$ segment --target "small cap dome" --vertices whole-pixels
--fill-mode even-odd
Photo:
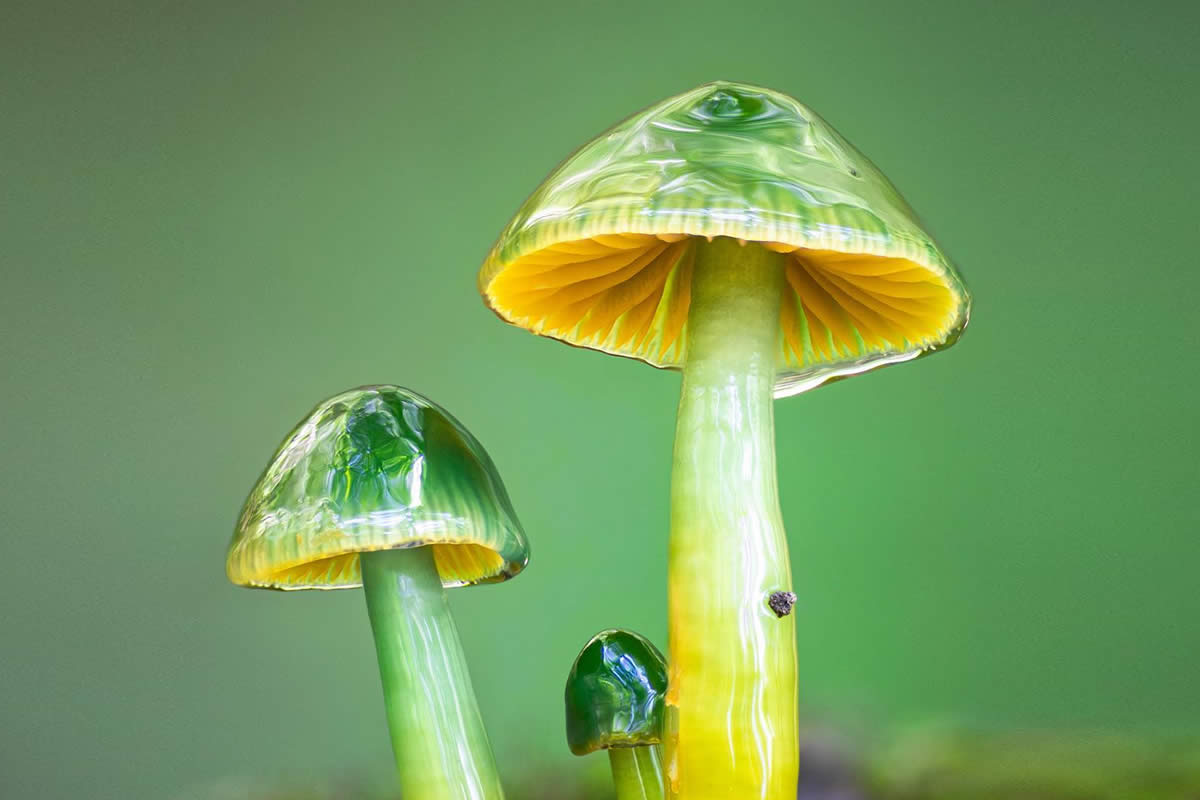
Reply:
[[[644,637],[631,631],[610,629],[595,635],[585,646],[577,657],[568,677],[565,694],[567,739],[570,749],[576,756],[602,749],[660,744],[662,740],[664,701],[667,688],[666,660],[654,645]]]
[[[951,344],[968,322],[969,296],[958,274],[885,175],[810,109],[784,94],[743,84],[718,81],[666,100],[627,119],[574,153],[534,192],[500,236],[479,273],[479,289],[489,307],[508,322],[572,344],[635,358],[659,367],[678,368],[686,361],[686,326],[695,238],[723,236],[753,242],[785,254],[786,281],[780,319],[777,395],[794,394],[833,378],[916,357]]]
[[[349,390],[320,404],[285,440],[246,501],[227,555],[227,575],[238,585],[278,589],[349,588],[362,585],[358,552],[431,545],[442,581],[447,587],[506,580],[521,570],[528,561],[528,545],[496,468],[479,442],[450,414],[424,397],[401,387],[382,385]]]

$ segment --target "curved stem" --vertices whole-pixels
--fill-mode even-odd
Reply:
[[[402,794],[405,800],[500,800],[503,795],[490,746],[471,685],[465,658],[430,548],[422,547],[360,554],[363,583],[379,661],[385,704]]]
[[[667,699],[667,780],[670,796],[694,800],[782,800],[795,798],[798,760],[794,616],[777,617],[767,606],[771,593],[791,590],[790,566],[777,493],[772,406],[779,338],[779,309],[784,278],[781,257],[757,245],[740,246],[733,239],[719,238],[708,244],[698,240],[688,317],[688,359],[684,368],[672,473],[669,586],[670,683]]]
[[[614,748],[608,750],[617,800],[663,800],[663,785],[661,747],[657,745]]]

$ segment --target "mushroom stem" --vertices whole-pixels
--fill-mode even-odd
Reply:
[[[697,800],[736,798],[779,800],[795,798],[798,760],[794,616],[777,617],[767,604],[772,593],[791,590],[790,563],[778,500],[773,429],[773,393],[780,342],[779,316],[784,276],[782,257],[758,245],[741,246],[731,238],[719,237],[708,243],[698,239],[687,322],[688,339],[677,425],[672,476],[669,557],[669,677],[666,749],[668,796]]]
[[[499,800],[503,795],[492,752],[476,701],[464,655],[430,547],[417,547],[360,554],[363,584],[380,667],[387,716],[402,794],[405,800]]]
[[[616,791],[616,800],[662,800],[664,796],[661,747],[657,745],[631,747],[615,747],[608,750],[613,779]]]

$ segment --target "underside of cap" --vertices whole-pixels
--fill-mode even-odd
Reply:
[[[290,565],[289,553],[278,554],[265,547],[244,549],[235,560],[232,556],[227,563],[227,575],[231,582],[245,587],[284,590],[359,588],[362,584],[360,553],[381,550],[428,546],[433,549],[434,562],[446,588],[504,581],[524,568],[522,561],[508,562],[494,550],[484,545],[427,542],[416,539],[410,534],[387,536],[346,538],[338,531],[331,531],[326,534],[330,540],[343,539],[341,548],[330,548],[330,556],[322,553],[301,555],[299,561]]]
[[[361,585],[360,552],[430,546],[444,586],[456,586],[503,581],[519,572],[528,561],[528,545],[496,469],[478,441],[447,412],[414,392],[394,386],[370,386],[343,393],[319,405],[286,439],[246,501],[227,556],[227,577],[238,585],[287,590],[353,588]]]
[[[777,395],[795,394],[834,378],[923,355],[952,343],[968,322],[970,300],[960,278],[895,189],[875,167],[810,110],[786,95],[752,86],[717,82],[668,100],[632,117],[590,143],[562,164],[530,198],[499,239],[480,272],[479,285],[486,303],[506,321],[571,344],[639,359],[658,367],[679,368],[686,360],[691,267],[698,240],[724,236],[785,254],[786,288],[781,303]]]

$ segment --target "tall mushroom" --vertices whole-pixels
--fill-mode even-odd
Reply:
[[[446,411],[420,395],[397,386],[370,386],[342,393],[320,404],[284,441],[245,503],[227,556],[228,579],[241,586],[289,590],[363,587],[379,660],[387,715],[403,796],[408,800],[492,800],[504,797],[444,588],[505,581],[527,564],[528,546],[496,468],[478,441]]]
[[[666,660],[649,640],[631,631],[610,628],[593,636],[577,656],[568,676],[565,692],[566,730],[569,747],[574,754],[582,756],[601,749],[607,750],[618,800],[662,800],[664,791],[661,758],[661,744],[663,736],[664,697],[667,687]]]
[[[500,236],[478,275],[483,299],[502,319],[545,336],[683,372],[672,475],[669,556],[670,683],[666,753],[670,792],[689,799],[794,797],[797,765],[795,636],[789,601],[790,567],[777,496],[772,400],[871,369],[916,358],[951,344],[967,323],[970,298],[957,273],[883,174],[812,111],[784,94],[744,84],[717,81],[664,101],[618,124],[567,158],[531,196]]]

